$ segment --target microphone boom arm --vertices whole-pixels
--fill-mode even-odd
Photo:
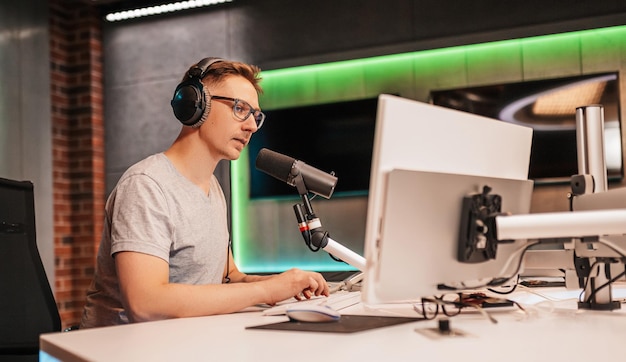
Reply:
[[[337,242],[332,239],[327,231],[323,230],[321,222],[314,212],[308,196],[308,192],[301,173],[294,177],[293,182],[301,197],[303,203],[294,205],[294,210],[299,228],[307,246],[312,251],[317,252],[321,248],[335,258],[338,258],[361,271],[365,271],[366,263],[366,259]]]

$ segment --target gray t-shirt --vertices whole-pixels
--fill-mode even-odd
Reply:
[[[226,200],[217,179],[213,176],[208,196],[200,188],[181,175],[162,152],[149,157],[130,167],[122,176],[106,202],[104,228],[98,253],[95,275],[87,294],[87,301],[82,317],[81,328],[129,323],[121,301],[119,287],[114,261],[115,254],[122,251],[133,251],[155,256],[169,262],[169,282],[184,284],[221,284],[228,253],[229,234],[227,227]]]

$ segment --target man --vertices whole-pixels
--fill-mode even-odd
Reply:
[[[172,104],[175,115],[183,125],[178,137],[166,151],[151,156],[130,167],[121,178],[107,201],[105,226],[98,254],[95,276],[89,289],[81,324],[84,328],[181,317],[201,316],[234,312],[255,304],[273,304],[290,297],[309,298],[313,295],[329,295],[328,285],[320,274],[293,269],[277,275],[261,276],[246,275],[238,270],[230,253],[225,200],[223,192],[213,173],[220,159],[235,160],[264,121],[265,115],[259,110],[258,95],[262,90],[257,66],[215,58],[206,58],[190,68],[175,92]]]

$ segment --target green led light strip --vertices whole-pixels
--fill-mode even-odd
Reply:
[[[423,83],[436,83],[437,74],[459,74],[459,77],[466,77],[468,66],[488,70],[510,64],[521,67],[522,58],[550,66],[560,66],[562,62],[578,62],[582,58],[598,59],[602,57],[615,57],[619,60],[626,48],[626,26],[619,26],[557,34],[421,51],[273,70],[262,72],[264,93],[260,100],[263,109],[272,109],[372,97],[382,93],[410,94]],[[254,241],[248,226],[248,214],[252,206],[248,197],[249,184],[248,153],[246,148],[238,161],[231,162],[232,218],[232,234],[234,256],[241,270],[269,271],[305,265],[316,270],[324,270],[329,267],[322,265],[310,265],[308,260],[287,260],[271,266],[256,260],[254,255],[246,252],[246,245]],[[333,265],[332,270],[337,270],[337,266]]]

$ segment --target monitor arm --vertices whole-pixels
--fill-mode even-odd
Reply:
[[[626,209],[597,210],[511,215],[500,213],[501,197],[487,193],[489,187],[485,187],[483,193],[464,197],[459,238],[458,261],[469,263],[477,263],[495,259],[497,251],[497,245],[515,240],[537,240],[541,242],[564,243],[573,241],[578,249],[596,250],[599,243],[607,246],[610,250],[590,259],[593,270],[586,270],[585,275],[579,275],[586,279],[586,301],[578,303],[580,308],[599,309],[619,309],[619,302],[612,301],[610,288],[611,276],[607,265],[618,262],[626,263],[626,250],[614,243],[606,239],[606,236],[626,235]]]
[[[600,104],[576,108],[576,130],[578,165],[579,174],[571,177],[570,212],[563,212],[517,215],[508,215],[501,210],[502,200],[500,196],[490,194],[490,188],[485,186],[482,193],[465,197],[463,201],[458,256],[460,262],[476,263],[495,258],[498,243],[521,239],[536,240],[540,242],[575,243],[577,253],[575,261],[578,265],[579,277],[585,279],[585,300],[578,303],[580,308],[610,310],[620,308],[620,303],[612,301],[610,284],[617,278],[611,278],[609,267],[611,263],[626,263],[626,250],[609,239],[615,236],[623,237],[626,233],[626,198],[621,195],[626,189],[608,190],[604,142],[604,125],[603,108]]]

